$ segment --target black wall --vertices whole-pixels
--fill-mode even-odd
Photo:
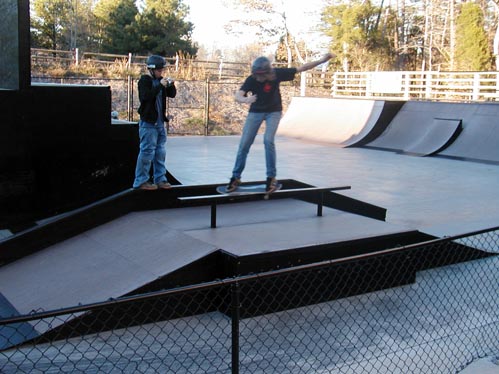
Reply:
[[[131,187],[138,150],[138,135],[136,126],[111,124],[111,92],[108,86],[34,85],[27,89],[19,91],[0,91],[0,128],[1,132],[0,147],[0,229],[8,229],[15,232],[28,227],[38,220],[77,208]]]

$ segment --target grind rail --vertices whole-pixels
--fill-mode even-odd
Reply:
[[[220,194],[212,195],[190,196],[178,197],[178,200],[185,202],[194,202],[201,205],[211,205],[211,228],[217,228],[217,205],[221,203],[229,203],[247,200],[251,197],[263,197],[263,199],[278,198],[285,198],[314,197],[317,204],[317,216],[323,216],[323,211],[324,193],[326,192],[351,189],[351,186],[340,186],[336,187],[311,187],[291,189],[285,189],[276,191],[270,194],[266,192],[252,192],[237,194]]]

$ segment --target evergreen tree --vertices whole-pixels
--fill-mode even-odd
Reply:
[[[57,50],[66,50],[76,48],[87,50],[93,50],[95,46],[95,24],[92,10],[93,0],[33,0],[31,4],[31,47],[46,48]]]
[[[138,33],[138,26],[136,20],[138,14],[138,10],[134,0],[100,0],[97,4],[94,11],[97,20],[98,30],[97,34],[99,37],[101,51],[107,53],[126,54],[130,52],[134,53],[140,50],[140,45]]]
[[[35,0],[32,4],[35,15],[31,22],[32,26],[33,41],[35,42],[34,47],[41,47],[55,50],[60,49],[69,49],[70,45],[70,41],[67,37],[67,32],[69,29],[71,9],[71,3],[67,0]]]
[[[482,71],[491,69],[491,54],[486,32],[484,29],[484,20],[483,13],[479,5],[469,2],[462,4],[460,13],[456,20],[456,50],[455,63],[458,71]]]
[[[191,37],[193,27],[192,23],[184,21],[188,11],[188,7],[183,4],[180,0],[146,0],[144,11],[137,17],[138,26],[138,30],[140,41],[139,52],[143,54],[152,53],[167,56],[173,56],[179,53],[194,56],[197,52],[197,48],[193,45]]]
[[[347,4],[333,5],[324,9],[323,13],[324,31],[332,40],[332,51],[336,53],[342,61],[343,70],[368,70],[391,69],[394,64],[395,56],[390,39],[395,30],[394,18],[390,16],[383,19],[384,24],[380,23],[381,9],[368,1],[355,0]]]

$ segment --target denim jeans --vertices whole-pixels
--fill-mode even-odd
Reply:
[[[266,125],[264,136],[264,141],[266,165],[266,171],[267,177],[276,177],[276,153],[274,140],[281,117],[282,113],[280,112],[257,113],[253,112],[249,112],[244,125],[242,134],[232,175],[233,177],[240,178],[245,167],[247,156],[262,123],[265,121]]]
[[[167,182],[165,165],[166,157],[166,142],[167,138],[165,126],[157,125],[141,121],[140,120],[139,125],[140,151],[137,160],[135,175],[135,179],[132,187],[137,188],[150,179],[150,174],[151,164],[153,167],[153,179],[154,183]]]

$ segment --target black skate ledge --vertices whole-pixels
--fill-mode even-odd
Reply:
[[[306,187],[286,189],[282,189],[271,193],[263,192],[252,192],[237,194],[220,194],[212,195],[190,196],[178,197],[178,200],[185,202],[195,202],[199,205],[211,205],[211,228],[217,228],[217,204],[247,201],[249,197],[263,197],[263,199],[292,198],[301,198],[306,197],[317,204],[317,216],[323,216],[324,193],[334,191],[351,189],[351,186],[339,186],[337,187]]]

